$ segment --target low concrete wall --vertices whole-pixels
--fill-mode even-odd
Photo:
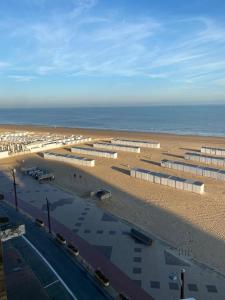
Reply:
[[[55,160],[64,162],[72,164],[84,166],[89,167],[94,167],[95,165],[95,160],[89,159],[82,157],[75,156],[66,154],[66,155],[56,153],[52,153],[46,152],[42,154],[45,159]]]
[[[99,148],[111,150],[115,150],[129,152],[140,153],[140,147],[134,147],[122,145],[107,143],[94,143],[93,146],[95,148]]]
[[[71,147],[71,152],[73,152],[87,155],[91,155],[100,157],[116,159],[117,158],[117,154],[116,152],[108,151],[99,150],[95,149],[87,148],[73,147],[72,149]]]
[[[110,141],[112,142],[111,143],[119,145],[132,146],[138,147],[155,148],[159,149],[160,148],[160,144],[159,142],[151,141],[140,141],[134,140],[118,139],[114,139]]]
[[[225,166],[225,158],[221,157],[207,156],[195,153],[185,153],[185,159],[188,160],[192,160],[207,164],[212,164],[220,166]]]
[[[200,194],[204,193],[204,183],[201,182],[183,178],[172,176],[168,174],[154,172],[149,170],[142,169],[136,168],[132,168],[129,174],[133,177],[144,180],[154,183],[168,186],[177,189],[181,190],[188,191]]]
[[[225,149],[223,148],[219,148],[211,147],[203,146],[205,147],[201,147],[201,153],[210,155],[223,156],[225,157]]]
[[[192,173],[196,175],[213,178],[219,180],[225,181],[225,170],[223,170],[212,168],[200,166],[184,163],[177,161],[166,160],[162,160],[161,162],[161,166],[164,167],[173,169],[186,172]]]

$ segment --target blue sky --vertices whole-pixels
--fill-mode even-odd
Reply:
[[[97,105],[103,106],[112,105],[135,105],[205,103],[225,103],[225,0],[219,0],[137,0],[0,0],[0,107],[84,106]]]

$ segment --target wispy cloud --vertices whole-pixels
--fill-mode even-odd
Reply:
[[[54,75],[61,76],[118,76],[131,77],[144,76],[150,80],[166,78],[172,82],[178,79],[186,83],[193,83],[205,79],[208,83],[225,77],[225,35],[224,24],[219,24],[215,20],[201,16],[181,18],[176,17],[165,19],[146,16],[120,17],[119,13],[114,14],[110,11],[106,11],[104,16],[99,16],[97,8],[99,3],[95,0],[70,0],[70,9],[52,11],[49,16],[41,20],[37,19],[27,21],[7,19],[0,21],[0,29],[4,27],[4,32],[0,39],[1,44],[14,42],[18,45],[16,50],[9,49],[9,58],[13,63],[10,71],[26,69],[32,76],[7,74],[9,78],[19,81],[31,81],[36,76],[50,76]],[[41,0],[33,0],[37,5],[47,6],[47,1]],[[0,70],[5,65],[0,63]]]
[[[80,15],[89,10],[97,4],[97,0],[74,0],[73,2],[74,6],[71,13],[70,12],[70,17],[76,17]]]
[[[4,61],[0,61],[0,70],[3,69],[5,69],[9,67],[10,65],[10,63]]]
[[[7,77],[14,80],[18,82],[29,82],[33,80],[34,78],[33,76],[21,75],[8,75]]]

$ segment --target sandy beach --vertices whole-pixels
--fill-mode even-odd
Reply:
[[[24,166],[43,166],[54,171],[56,179],[53,183],[67,190],[82,196],[85,202],[91,191],[104,187],[111,190],[113,196],[111,201],[99,202],[95,204],[104,209],[137,225],[164,240],[172,246],[177,248],[179,252],[185,253],[199,261],[225,274],[225,267],[223,263],[225,258],[225,228],[224,224],[225,214],[225,193],[224,182],[184,172],[163,168],[158,165],[161,159],[167,159],[183,161],[184,152],[200,150],[201,146],[212,146],[225,148],[225,138],[213,137],[186,136],[118,131],[59,128],[54,128],[31,126],[5,126],[1,125],[0,131],[19,130],[43,131],[70,134],[79,134],[106,141],[110,138],[119,137],[142,140],[154,140],[160,142],[162,149],[152,149],[142,148],[140,154],[132,153],[118,152],[118,159],[94,158],[97,165],[93,168],[75,167],[71,165],[45,160],[37,154],[22,156],[1,160],[0,165],[11,165],[19,167]],[[129,170],[133,167],[138,167],[205,182],[205,193],[200,195],[189,192],[177,190],[168,187],[139,180],[129,176]],[[69,153],[66,148],[53,151],[60,153]],[[84,146],[91,147],[91,142]],[[196,162],[188,161],[193,164],[200,164]]]

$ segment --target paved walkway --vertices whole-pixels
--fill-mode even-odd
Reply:
[[[136,300],[153,300],[153,298],[141,288],[124,273],[109,260],[103,255],[94,247],[86,241],[52,217],[51,220],[52,230],[56,233],[60,233],[65,237],[67,241],[71,242],[78,247],[81,256],[95,269],[100,268],[103,272],[109,279],[111,284],[115,290],[124,294],[131,299]],[[41,210],[26,202],[19,198],[18,200],[20,209],[21,209],[33,217],[41,219],[47,224],[47,217],[45,213]],[[9,193],[6,197],[6,200],[13,204],[14,204],[13,196]]]
[[[46,221],[46,210],[45,197],[47,196],[51,204],[51,214],[54,219],[54,226],[55,230],[61,232],[81,248],[82,255],[96,267],[100,266],[108,276],[113,275],[112,282],[119,291],[121,290],[121,281],[117,275],[118,270],[126,279],[123,291],[128,290],[129,295],[135,295],[132,290],[130,293],[127,284],[132,282],[136,288],[140,287],[155,299],[163,299],[172,300],[179,299],[179,287],[178,282],[170,282],[169,277],[170,272],[179,274],[181,268],[186,268],[185,279],[185,297],[194,297],[199,300],[224,300],[225,290],[225,277],[200,264],[194,262],[188,255],[188,250],[178,254],[175,250],[153,236],[154,242],[151,247],[146,246],[135,241],[129,236],[129,232],[132,225],[117,218],[97,207],[86,199],[81,199],[50,185],[44,184],[39,184],[32,178],[25,176],[20,176],[17,178],[18,184],[18,195],[21,202],[26,209],[33,210],[29,213],[35,214]],[[9,178],[4,176],[1,181],[8,192],[7,194],[8,198],[13,199],[13,194],[12,183]],[[86,247],[86,243],[92,246],[91,255]],[[107,266],[110,261],[113,268]]]

